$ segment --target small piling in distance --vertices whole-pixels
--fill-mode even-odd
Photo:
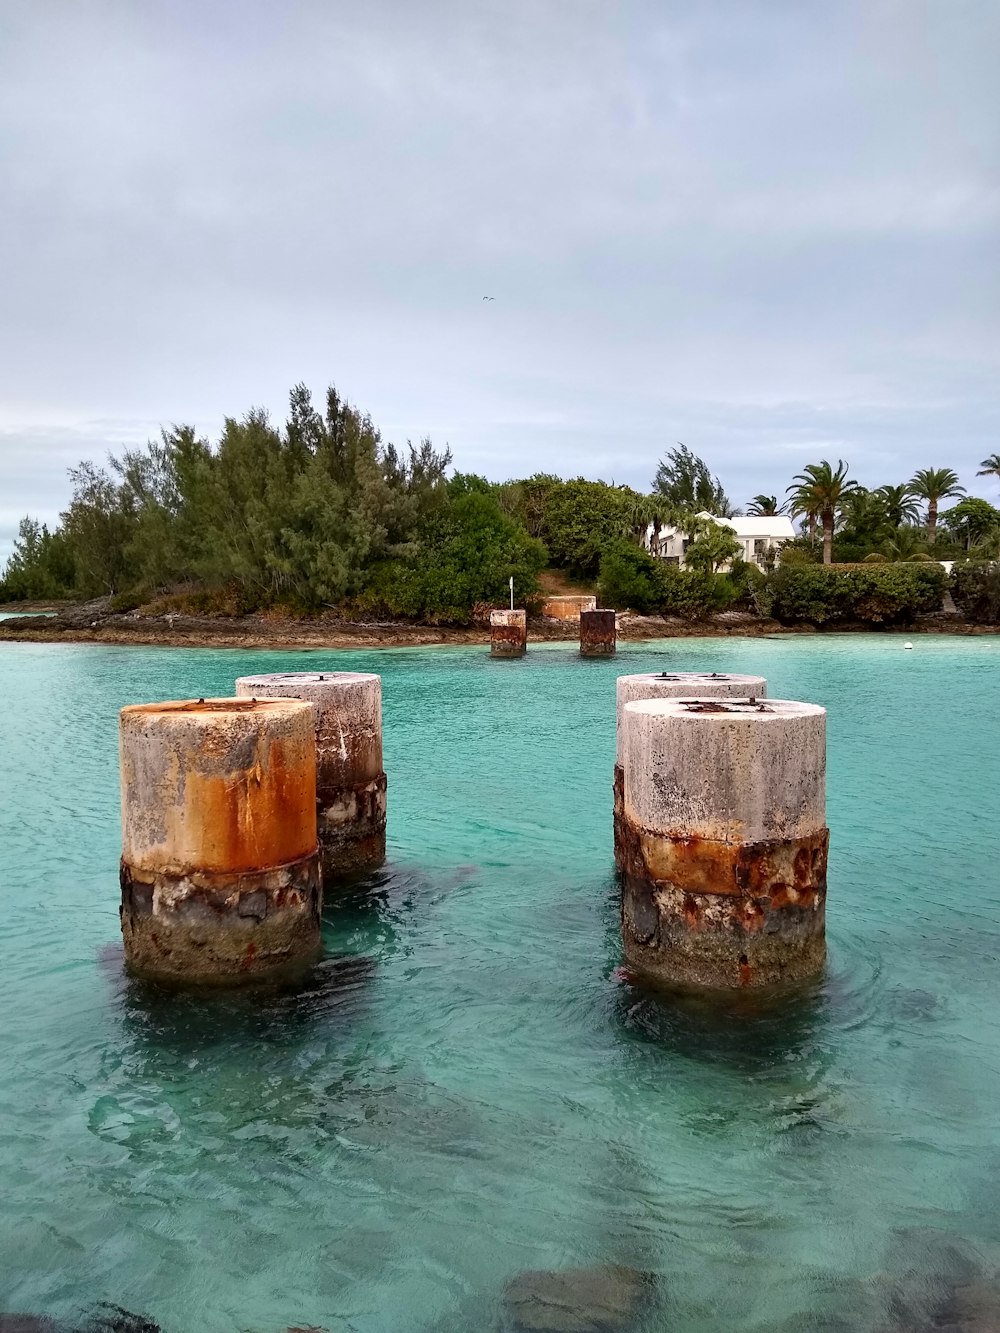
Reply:
[[[825,914],[828,832],[825,821],[825,710],[815,705],[785,700],[653,699],[624,706],[624,794],[622,820],[622,937],[627,960],[637,972],[658,983],[716,989],[769,986],[807,979],[821,971],[825,957]]]
[[[581,611],[580,618],[580,655],[586,657],[601,657],[614,655],[616,651],[616,612],[612,609],[594,609]]]
[[[501,609],[491,611],[490,619],[491,635],[491,655],[495,657],[518,657],[525,655],[527,644],[527,618],[525,609],[511,610]]]
[[[623,762],[623,711],[626,704],[640,699],[697,697],[706,698],[747,697],[764,698],[767,693],[767,679],[754,675],[719,673],[665,672],[619,676],[616,685],[616,759],[614,773],[614,843],[616,864],[621,870],[621,819],[624,787]]]
[[[306,703],[289,700],[205,699],[127,706],[119,715],[123,850],[121,864],[121,921],[127,965],[138,975],[178,983],[233,983],[277,973],[319,957],[322,897],[315,807],[316,769],[313,708]]]
[[[324,876],[328,884],[339,876],[352,875],[379,867],[386,857],[387,778],[383,768],[381,678],[377,674],[354,672],[291,672],[242,677],[236,680],[236,692],[239,697],[292,698],[310,702],[315,710],[317,781],[316,793],[318,836]]]

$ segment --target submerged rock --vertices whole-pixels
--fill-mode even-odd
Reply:
[[[135,1314],[116,1305],[103,1304],[98,1307],[98,1313],[91,1322],[86,1325],[86,1333],[161,1333],[159,1325],[144,1315]]]
[[[650,1275],[624,1266],[611,1265],[602,1267],[555,1271],[524,1271],[508,1282],[504,1295],[504,1305],[518,1333],[614,1333],[631,1328],[651,1300],[655,1289],[655,1279]]]
[[[28,1314],[6,1313],[0,1313],[0,1333],[56,1333],[57,1327],[53,1320],[45,1316]]]

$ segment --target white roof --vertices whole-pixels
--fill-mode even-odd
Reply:
[[[717,523],[730,527],[739,537],[750,538],[760,538],[767,537],[791,540],[795,535],[791,519],[786,515],[775,515],[723,518],[707,514],[702,517],[711,518]]]

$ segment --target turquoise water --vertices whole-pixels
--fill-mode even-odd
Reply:
[[[625,647],[614,662],[581,661],[570,646],[533,647],[524,661],[492,662],[481,647],[312,654],[0,644],[3,760],[0,812],[0,1310],[44,1311],[69,1320],[103,1300],[148,1313],[169,1333],[278,1332],[297,1324],[358,1332],[499,1329],[502,1286],[520,1270],[620,1262],[658,1275],[659,1303],[646,1328],[702,1330],[882,1329],[894,1282],[946,1233],[973,1243],[991,1266],[1000,1252],[1000,1006],[996,1005],[1000,934],[1000,639],[917,638],[910,653],[896,636],[702,640]],[[127,702],[228,693],[236,675],[319,666],[383,674],[390,864],[325,913],[326,960],[304,993],[198,999],[166,996],[122,977],[118,948],[116,711]],[[610,823],[615,675],[656,668],[762,672],[774,694],[829,706],[830,965],[822,986],[775,1011],[742,999],[722,1008],[653,1000],[621,981]]]

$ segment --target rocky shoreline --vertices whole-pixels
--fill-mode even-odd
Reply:
[[[400,622],[365,622],[348,620],[333,615],[309,619],[262,616],[228,617],[179,614],[159,615],[109,612],[106,599],[71,606],[37,603],[0,607],[11,619],[0,620],[0,642],[68,642],[147,646],[314,649],[354,649],[443,645],[488,644],[490,633],[487,625],[464,627],[423,625]],[[1000,627],[969,623],[960,614],[943,612],[918,617],[911,625],[884,628],[866,623],[839,624],[825,629],[809,624],[787,626],[743,612],[726,612],[698,621],[623,613],[618,618],[618,637],[624,642],[671,638],[710,637],[764,637],[822,633],[877,632],[891,634],[940,633],[969,635],[996,634]],[[576,623],[536,616],[529,621],[529,641],[576,642],[578,632]]]

